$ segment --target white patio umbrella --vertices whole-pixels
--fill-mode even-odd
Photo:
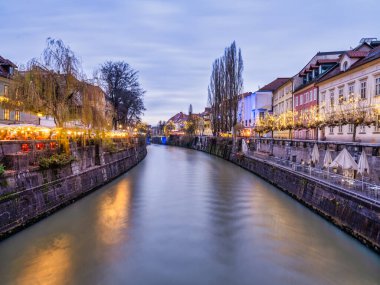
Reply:
[[[362,152],[359,159],[358,166],[358,171],[361,175],[362,179],[362,189],[363,191],[364,183],[364,175],[365,173],[369,174],[369,165],[367,157],[364,151],[362,151]]]
[[[359,159],[358,166],[358,171],[363,177],[364,173],[370,174],[369,173],[369,165],[367,157],[364,151],[362,151],[362,152]]]
[[[315,166],[319,161],[319,151],[317,145],[318,144],[314,144],[314,146],[312,150],[311,157],[310,165],[309,166],[309,171],[311,175],[311,163],[314,163]]]
[[[328,149],[327,149],[324,157],[323,166],[328,169],[329,168],[331,163],[332,163],[331,151]]]
[[[242,152],[245,154],[247,154],[248,150],[248,148],[247,144],[243,138],[242,143]]]
[[[331,164],[330,167],[338,167],[338,166],[342,167],[343,170],[350,170],[350,169],[354,170],[358,170],[358,165],[347,150],[345,147],[338,155]]]
[[[314,145],[311,156],[311,161],[315,164],[319,162],[319,151],[317,145],[318,144],[314,144]]]
[[[325,154],[323,162],[323,166],[327,169],[327,177],[329,177],[329,168],[332,162],[331,151],[328,149],[327,149]]]

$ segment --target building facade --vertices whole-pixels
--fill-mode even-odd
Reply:
[[[5,125],[14,124],[39,124],[39,118],[34,115],[22,112],[19,110],[12,110],[4,108],[0,108],[0,124],[7,124]],[[17,67],[16,65],[9,60],[4,58],[0,56],[0,101],[7,100],[11,83],[12,78]]]
[[[321,113],[325,119],[326,124],[320,131],[320,137],[329,141],[352,141],[354,140],[363,142],[376,143],[380,143],[380,44],[378,41],[366,43],[365,41],[357,47],[344,53],[331,71],[320,79],[317,84],[320,94],[319,103],[321,106]]]
[[[276,90],[273,93],[273,115],[278,118],[280,118],[286,114],[286,113],[294,111],[293,110],[293,95],[292,91],[293,87],[292,79],[288,77],[288,80],[281,86]],[[273,134],[274,138],[289,138],[289,131],[285,130],[276,130]]]
[[[298,139],[307,139],[314,140],[318,139],[318,129],[313,125],[318,118],[318,88],[315,84],[318,79],[332,69],[339,60],[340,57],[345,51],[334,51],[332,52],[318,52],[298,74],[293,77],[293,99],[294,121],[295,129],[293,134],[293,138]]]

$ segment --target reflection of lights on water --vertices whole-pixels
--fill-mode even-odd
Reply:
[[[98,214],[98,221],[96,230],[97,230],[99,238],[106,244],[115,244],[121,241],[123,236],[124,232],[123,230],[127,228],[128,224],[128,215],[130,199],[130,185],[128,180],[122,180],[117,185],[117,189],[110,193],[106,193],[105,197],[101,201],[99,207]]]
[[[72,241],[70,236],[66,235],[61,235],[53,240],[45,247],[36,249],[30,252],[31,258],[26,260],[28,263],[24,265],[20,272],[19,277],[15,282],[15,284],[25,285],[36,284],[55,284],[53,285],[67,284],[71,274],[71,254],[72,256],[71,247]]]

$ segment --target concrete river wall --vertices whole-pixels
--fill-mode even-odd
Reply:
[[[147,153],[145,143],[137,143],[130,145],[122,150],[110,152],[105,152],[97,150],[95,146],[75,148],[71,151],[76,160],[67,165],[60,168],[42,170],[38,168],[9,174],[0,179],[0,239],[4,238],[15,232],[27,226],[52,213],[107,183],[113,179],[129,170],[143,160]]]
[[[167,144],[171,145],[191,148],[203,151],[230,161],[243,168],[263,178],[314,211],[380,254],[380,202],[356,195],[330,184],[287,168],[279,165],[275,165],[264,159],[253,157],[247,157],[235,151],[231,139],[213,138],[203,138],[200,143],[199,138],[181,137],[172,137],[167,140]],[[160,140],[155,139],[152,143],[160,143]]]

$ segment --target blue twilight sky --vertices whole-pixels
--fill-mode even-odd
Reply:
[[[380,37],[380,25],[378,0],[337,0],[333,1],[277,0],[96,0],[89,1],[69,0],[17,0],[12,1],[0,0],[0,32],[1,38],[0,55],[18,64],[26,63],[29,59],[39,56],[44,48],[47,37],[60,38],[81,58],[83,68],[88,77],[92,76],[94,69],[107,60],[123,60],[139,71],[140,78],[143,88],[148,91],[145,96],[146,110],[144,120],[155,125],[160,119],[166,120],[172,115],[179,111],[187,112],[189,104],[193,105],[194,112],[201,112],[207,103],[207,88],[213,60],[221,55],[225,47],[235,39],[242,52],[245,67],[244,74],[244,91],[254,91],[277,77],[291,76],[298,72],[317,51],[341,50],[356,46],[362,37]]]

